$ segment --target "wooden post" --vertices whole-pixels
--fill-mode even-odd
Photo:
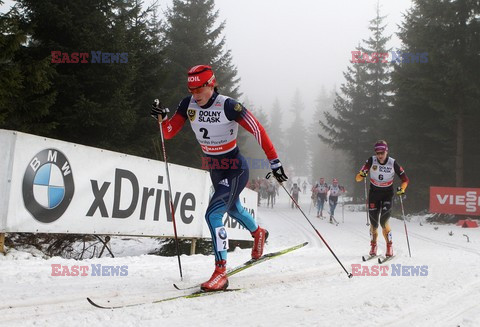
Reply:
[[[0,253],[6,254],[5,253],[4,245],[5,241],[5,233],[0,233]]]
[[[190,254],[193,255],[195,254],[196,248],[196,239],[192,239],[191,248]]]

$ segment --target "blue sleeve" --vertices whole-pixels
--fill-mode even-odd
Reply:
[[[179,104],[176,110],[176,114],[177,113],[182,116],[182,117],[187,118],[187,111],[189,104],[191,100],[191,96],[187,96],[189,97],[184,98]]]
[[[235,100],[230,98],[229,98],[225,100],[224,108],[225,114],[228,120],[233,121],[238,119],[246,109],[242,104]]]

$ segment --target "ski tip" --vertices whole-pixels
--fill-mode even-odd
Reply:
[[[97,304],[92,300],[88,297],[87,296],[87,300],[92,306],[102,309],[110,309],[107,307],[101,306]]]

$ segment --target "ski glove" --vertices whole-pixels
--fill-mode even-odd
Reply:
[[[361,182],[367,175],[368,174],[364,171],[362,170],[356,175],[355,179],[357,182]]]
[[[281,163],[279,159],[272,159],[274,160],[270,160],[270,163],[273,174],[277,181],[281,183],[287,180],[288,178],[285,174]]]
[[[151,116],[156,120],[158,120],[158,116],[160,115],[162,121],[166,120],[169,109],[164,107],[158,99],[155,99],[152,104],[151,111]]]
[[[401,196],[401,195],[405,194],[405,189],[404,189],[401,187],[397,187],[397,195]]]

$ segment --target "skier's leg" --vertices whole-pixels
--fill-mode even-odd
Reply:
[[[224,197],[218,197],[215,201],[211,201],[207,209],[205,217],[212,239],[212,245],[215,256],[215,261],[226,260],[227,258],[228,240],[222,219],[224,215],[227,210],[226,201],[223,200],[228,197],[228,193],[224,193]]]
[[[334,212],[336,204],[334,200],[331,198],[329,198],[329,204],[330,218],[330,222],[332,222],[332,217],[334,216]]]
[[[375,193],[370,192],[369,197],[369,212],[370,228],[371,244],[370,255],[376,255],[377,251],[377,244],[378,232],[379,222],[380,206],[380,202],[376,199],[377,197]]]
[[[207,209],[205,217],[209,229],[211,234],[213,251],[215,255],[215,269],[210,279],[201,285],[202,290],[207,291],[215,291],[225,289],[228,287],[228,279],[226,273],[226,264],[228,245],[228,239],[226,231],[224,227],[222,219],[227,209],[226,203],[228,198],[228,188],[219,186],[213,196]]]
[[[252,249],[252,259],[258,259],[263,253],[263,249],[265,241],[268,236],[268,232],[264,229],[258,226],[252,215],[242,206],[239,199],[239,195],[246,185],[249,173],[247,168],[236,171],[233,170],[227,173],[228,177],[228,181],[231,188],[227,205],[229,215],[240,223],[244,227],[251,232],[251,234],[254,239],[254,245]],[[240,160],[245,160],[242,156],[238,155]]]
[[[230,187],[226,181],[224,170],[211,170],[210,173],[212,184],[215,190],[205,214],[205,219],[211,235],[213,252],[215,256],[215,269],[209,280],[201,284],[201,289],[205,291],[214,291],[228,288],[228,279],[226,273],[226,264],[228,245],[228,238],[222,219],[227,209],[228,200],[230,191]]]
[[[380,216],[380,224],[382,227],[382,231],[387,245],[386,256],[393,256],[393,248],[391,228],[389,224],[389,220],[391,213],[392,203],[391,198],[384,201],[382,201],[382,212]]]

